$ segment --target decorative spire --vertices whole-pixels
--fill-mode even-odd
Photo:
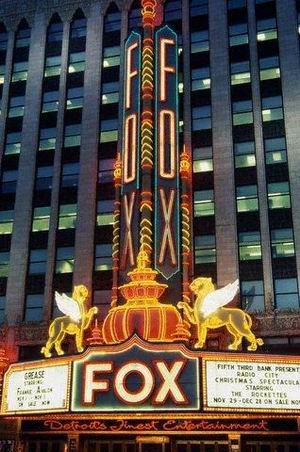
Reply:
[[[114,181],[115,187],[119,187],[121,186],[122,170],[122,165],[120,153],[118,153],[117,156],[114,167]]]

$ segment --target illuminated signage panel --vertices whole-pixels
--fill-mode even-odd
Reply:
[[[155,127],[156,132],[155,177],[155,268],[168,280],[178,273],[180,268],[180,229],[179,217],[180,207],[179,184],[178,122],[178,55],[177,34],[166,26],[156,32],[156,78],[155,111],[156,122]],[[176,282],[180,288],[180,277]]]
[[[141,74],[141,35],[133,31],[127,40],[125,44],[124,102],[123,117],[122,169],[122,188],[121,209],[122,213],[121,222],[121,239],[120,248],[122,251],[120,262],[120,283],[126,282],[126,275],[129,270],[132,269],[136,262],[135,258],[138,251],[138,235],[135,231],[139,228],[139,151],[140,143],[140,96]]]
[[[199,358],[186,357],[181,351],[166,351],[146,350],[137,345],[133,346],[122,352],[102,353],[98,351],[92,351],[82,359],[74,362],[73,377],[72,411],[79,412],[95,411],[102,412],[123,411],[128,412],[181,410],[179,411],[194,410],[199,410],[200,406],[199,387]]]
[[[4,391],[2,401],[1,413],[6,414],[28,413],[41,412],[68,411],[70,370],[70,364],[54,365],[48,366],[37,366],[35,367],[23,365],[23,369],[17,366],[12,366],[7,373],[4,382]]]
[[[300,363],[292,363],[285,361],[263,361],[255,362],[254,360],[244,361],[217,360],[203,359],[203,376],[205,380],[204,389],[204,409],[215,411],[219,410],[224,411],[280,411],[285,412],[289,411],[300,410]]]

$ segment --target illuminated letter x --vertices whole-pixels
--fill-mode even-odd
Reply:
[[[164,262],[167,249],[169,246],[171,261],[174,266],[177,264],[174,243],[170,227],[170,225],[174,203],[175,197],[175,190],[171,190],[170,195],[167,201],[166,196],[164,189],[161,188],[160,191],[161,202],[163,214],[164,221],[165,223],[161,245],[161,248],[159,256],[159,264],[162,264]]]
[[[130,201],[128,204],[128,197],[126,193],[123,198],[124,202],[124,216],[125,220],[126,228],[124,243],[124,247],[122,255],[122,268],[126,268],[127,256],[128,252],[129,256],[130,265],[133,266],[134,264],[134,254],[133,245],[132,232],[131,228],[132,222],[133,208],[135,200],[135,192],[130,193]]]

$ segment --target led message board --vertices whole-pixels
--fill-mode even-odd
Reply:
[[[42,412],[56,412],[67,411],[69,407],[69,399],[70,363],[55,365],[37,365],[34,367],[31,363],[26,369],[26,364],[22,366],[14,365],[9,369],[5,376],[1,412],[3,414],[12,414]]]
[[[214,411],[232,411],[236,410],[241,411],[262,411],[266,412],[273,411],[277,412],[300,411],[300,362],[287,362],[287,360],[269,360],[255,362],[255,360],[242,361],[232,360],[207,359],[203,358],[203,369],[205,381],[204,386],[204,409]]]
[[[74,362],[73,377],[72,412],[110,412],[114,411],[127,412],[151,411],[200,410],[199,383],[199,358],[187,356],[181,351],[146,349],[136,344],[121,352],[111,352],[91,351],[81,359]]]

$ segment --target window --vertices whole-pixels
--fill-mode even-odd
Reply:
[[[40,129],[39,151],[50,150],[55,150],[56,140],[56,128],[43,128],[45,129]]]
[[[228,0],[228,1],[227,5],[229,10],[241,8],[246,7],[247,3],[246,4],[247,0]]]
[[[164,19],[166,22],[176,20],[180,20],[181,18],[181,8],[182,2],[178,0],[170,0],[166,2],[165,7],[165,12]]]
[[[58,23],[51,23],[48,28],[47,37],[47,41],[48,43],[53,42],[57,42],[62,41],[63,35],[63,24],[60,22],[56,22]]]
[[[74,163],[64,164],[62,170],[62,187],[76,187],[78,186],[79,176],[79,171],[80,171],[78,162]]]
[[[209,51],[209,35],[208,30],[201,30],[203,31],[192,32],[190,38],[191,36],[191,53],[194,54],[192,53],[204,52]]]
[[[29,263],[29,274],[45,274],[46,272],[47,258],[47,249],[37,249],[35,250],[31,250],[30,254]]]
[[[273,209],[290,208],[291,206],[289,183],[287,182],[280,182],[276,183],[269,183],[268,186],[268,203],[269,209]]]
[[[241,281],[241,288],[242,304],[243,308],[250,312],[257,311],[264,311],[264,285],[262,280],[253,280],[251,281]]]
[[[242,186],[236,187],[237,193],[237,211],[240,213],[255,211],[258,211],[257,185],[248,185],[246,186]]]
[[[72,125],[67,125],[65,128],[64,148],[71,147],[80,146],[81,142],[81,124],[76,124]]]
[[[10,118],[15,117],[19,117],[24,115],[24,111],[25,97],[23,96],[16,96],[10,98],[10,105],[8,115]]]
[[[85,52],[78,52],[74,53],[71,53],[69,56],[69,61],[68,72],[71,73],[81,72],[84,71],[85,67]]]
[[[262,101],[262,116],[263,122],[267,122],[275,120],[279,120],[283,119],[282,98],[281,96],[274,96],[276,97],[271,97],[263,98]]]
[[[235,167],[238,168],[252,167],[256,165],[255,146],[255,145],[254,141],[246,141],[248,142],[235,143],[234,146],[235,163]]]
[[[113,159],[104,159],[99,161],[98,184],[102,184],[109,183],[113,182],[114,178],[114,170],[115,160]]]
[[[39,207],[34,209],[33,216],[32,228],[32,232],[47,231],[49,230],[50,216],[50,206],[48,207]]]
[[[86,30],[87,22],[86,18],[79,18],[74,20],[73,20],[71,24],[71,39],[85,37],[86,35]]]
[[[7,49],[8,35],[8,34],[5,30],[4,32],[2,27],[2,32],[0,32],[0,50],[5,50]]]
[[[104,48],[103,53],[103,68],[107,68],[117,66],[121,65],[120,64],[120,46],[116,46],[112,47],[108,47]]]
[[[263,58],[259,60],[260,72],[260,80],[267,80],[280,78],[279,58],[278,56],[275,56],[271,57]]]
[[[28,28],[24,29],[17,30],[16,37],[15,47],[18,48],[29,47],[30,43],[30,40],[31,30]]]
[[[25,61],[21,62],[17,62],[13,64],[13,69],[11,81],[14,82],[23,81],[27,80],[28,70],[28,61]]]
[[[193,151],[193,173],[209,172],[213,171],[213,163],[212,148],[210,147],[205,147],[201,148],[195,148]]]
[[[14,171],[3,171],[2,180],[2,193],[15,193],[16,191],[18,175],[18,171]]]
[[[242,61],[244,62],[232,63],[231,66],[231,85],[237,85],[249,83],[251,82],[250,66],[250,62],[248,61]]]
[[[290,227],[285,229],[275,229],[271,231],[271,235],[272,257],[275,258],[282,258],[291,257],[295,255],[293,231]]]
[[[275,305],[277,309],[299,309],[299,302],[298,287],[296,278],[288,278],[284,279],[275,279]]]
[[[121,29],[121,13],[118,11],[109,13],[105,16],[104,30],[105,34],[107,32],[117,31]]]
[[[192,69],[192,75],[191,73],[192,79],[192,91],[196,91],[200,90],[209,89],[211,85],[210,72],[210,68],[208,67],[203,67],[205,68]]]
[[[13,225],[14,211],[12,210],[3,210],[5,211],[0,211],[0,235],[5,234],[11,234],[13,229]]]
[[[229,42],[230,46],[234,46],[243,45],[248,43],[248,30],[247,23],[243,23],[241,24],[237,24],[229,26]]]
[[[190,16],[193,17],[197,16],[206,15],[208,14],[208,0],[190,0]]]
[[[3,83],[4,85],[5,75],[5,65],[0,65],[0,87]],[[0,44],[1,46],[1,41]]]
[[[114,214],[113,216],[114,208],[114,201],[112,200],[108,200],[104,201],[98,201],[97,206],[97,226],[103,226],[112,225],[114,220]]]
[[[261,20],[257,21],[257,40],[260,41],[264,41],[277,39],[276,19],[274,18],[268,18],[270,19]]]
[[[52,188],[53,168],[53,166],[47,166],[43,167],[38,167],[37,169],[36,182],[35,189],[38,190],[51,190]]]
[[[95,271],[104,271],[111,270],[112,268],[112,245],[110,244],[98,244],[100,245],[96,245],[95,256]]]
[[[211,118],[211,107],[212,106],[208,105],[207,106],[195,107],[192,110],[192,118],[193,120],[192,125],[193,131],[204,130],[206,130],[211,129],[212,125]]]
[[[261,240],[259,231],[253,231],[249,232],[245,232],[239,233],[239,249],[240,261],[258,260],[262,259],[261,258]]]
[[[50,57],[47,57],[46,59],[45,68],[44,77],[49,77],[56,76],[60,75],[61,69],[61,56],[54,56]]]
[[[8,277],[9,269],[10,256],[10,252],[0,252],[0,278],[7,277]]]
[[[112,82],[108,83],[103,83],[102,86],[102,99],[101,101],[103,105],[108,104],[117,103],[119,100],[119,82]]]
[[[59,219],[58,228],[59,230],[64,229],[76,228],[77,210],[77,204],[66,204],[60,206],[59,215]]]
[[[235,126],[248,124],[252,124],[253,122],[252,101],[253,100],[248,100],[244,101],[241,101],[233,102],[232,106],[233,110],[233,125]]]
[[[194,217],[210,216],[214,215],[214,191],[212,190],[203,190],[201,191],[195,191],[194,194]]]
[[[67,96],[66,107],[67,109],[82,108],[83,106],[83,87],[76,87],[74,88],[69,88],[67,92]]]
[[[142,25],[142,17],[141,10],[138,3],[135,2],[134,5],[135,7],[132,9],[131,10],[129,14],[129,27],[130,29],[143,26]]]
[[[56,111],[58,110],[59,100],[59,91],[50,91],[48,92],[44,92],[43,96],[42,107],[42,113]]]
[[[56,261],[56,267],[55,269],[56,273],[71,273],[73,272],[74,262],[74,247],[60,247],[62,248],[57,248]]]
[[[32,294],[26,296],[25,305],[25,316],[24,320],[27,321],[42,321],[43,317],[43,316],[44,294]]]
[[[5,296],[0,296],[0,323],[3,323],[5,320],[5,306],[6,300]]]
[[[202,235],[200,236],[196,236],[195,239],[195,264],[199,264],[212,263],[216,262],[216,250],[215,235]]]
[[[21,145],[22,133],[20,132],[13,132],[11,133],[7,133],[6,137],[5,154],[5,155],[18,154],[19,154],[21,149]]]
[[[265,152],[266,164],[272,164],[283,163],[287,161],[286,144],[285,137],[280,137],[282,138],[265,139],[264,142]]]
[[[108,120],[102,120],[100,124],[100,130],[101,128],[100,137],[100,143],[112,142],[116,142],[118,139],[118,119],[110,119]]]

